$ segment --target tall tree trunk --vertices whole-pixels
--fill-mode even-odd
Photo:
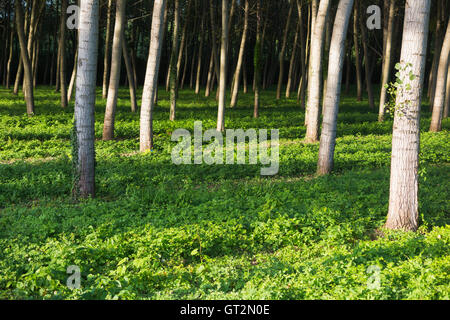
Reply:
[[[366,89],[368,94],[369,106],[372,109],[376,108],[375,107],[374,103],[373,90],[371,80],[371,73],[370,66],[368,42],[367,35],[366,26],[360,16],[358,16],[359,23],[361,30],[361,36],[363,48],[364,56],[364,60]],[[355,5],[359,7],[359,2],[358,0]]]
[[[95,118],[94,114],[95,110],[96,86],[98,46],[99,5],[98,0],[80,0],[80,23],[78,33],[78,71],[76,83],[76,92],[74,116],[74,137],[77,142],[73,145],[74,151],[74,195],[86,198],[95,196]]]
[[[10,82],[11,68],[13,53],[14,35],[14,33],[13,28],[11,31],[10,38],[9,55],[7,64],[6,77],[6,88],[9,89],[10,89]]]
[[[24,76],[24,85],[25,99],[27,107],[27,115],[34,115],[34,97],[33,93],[32,72],[31,64],[30,59],[28,53],[27,47],[24,30],[24,24],[23,9],[21,3],[17,1],[15,5],[16,27],[20,45],[21,57],[23,62]]]
[[[244,15],[244,23],[241,42],[239,52],[238,59],[234,76],[234,82],[231,101],[230,105],[233,109],[237,104],[240,82],[240,77],[244,58],[245,48],[248,30],[249,5],[249,0],[245,0]]]
[[[116,15],[114,31],[114,36],[112,48],[110,77],[109,82],[107,100],[104,120],[103,135],[103,140],[107,141],[113,139],[114,135],[115,114],[116,110],[120,76],[122,52],[122,42],[125,18],[126,0],[117,0],[116,7]]]
[[[306,67],[308,59],[308,55],[307,53],[309,48],[310,28],[310,23],[311,15],[309,12],[308,23],[307,34],[306,39],[306,43],[305,40],[303,26],[303,15],[302,4],[300,0],[297,0],[297,4],[300,23],[300,41],[301,43],[300,48],[301,52],[300,56],[301,60],[301,77],[298,88],[297,93],[297,102],[300,102],[301,109],[305,109],[305,91],[307,80],[307,69]]]
[[[438,72],[440,56],[441,49],[443,44],[443,37],[442,30],[444,26],[443,25],[445,22],[445,17],[446,16],[442,17],[443,9],[443,0],[436,0],[437,4],[436,25],[434,45],[434,53],[431,73],[430,74],[430,80],[428,88],[428,95],[430,99],[430,107],[434,107],[434,101],[436,86],[438,80],[437,76]]]
[[[66,60],[65,56],[66,48],[65,44],[66,40],[66,32],[67,8],[68,4],[67,0],[62,0],[61,5],[61,14],[60,37],[60,45],[61,49],[60,62],[60,82],[61,104],[61,108],[67,108],[68,103],[67,94],[66,71]]]
[[[319,135],[320,100],[321,76],[322,72],[321,68],[323,52],[323,47],[325,32],[325,24],[330,8],[330,0],[322,0],[320,2],[318,12],[314,24],[313,36],[311,38],[311,46],[310,59],[308,83],[308,90],[307,121],[308,121],[305,141],[309,143],[317,142]]]
[[[286,93],[285,94],[286,98],[290,98],[291,91],[292,85],[294,81],[294,71],[295,67],[297,50],[299,34],[300,30],[301,23],[301,19],[299,19],[297,26],[292,49],[289,67],[288,78],[286,89]]]
[[[140,151],[142,152],[153,149],[153,114],[155,90],[158,83],[158,76],[160,61],[163,38],[164,26],[164,15],[166,4],[166,0],[155,0],[154,2],[151,32],[151,38],[144,86],[142,98],[142,102],[140,116]]]
[[[105,51],[103,65],[104,63],[103,75],[102,96],[103,100],[107,98],[108,90],[108,80],[110,68],[110,59],[111,27],[112,5],[112,0],[108,0],[107,17],[106,31],[105,46]]]
[[[444,109],[446,85],[448,68],[449,63],[450,45],[450,23],[449,21],[447,28],[441,51],[440,55],[438,71],[436,79],[436,85],[433,102],[433,107],[431,124],[430,129],[431,132],[436,132],[441,131],[442,127],[442,118]]]
[[[417,230],[418,224],[418,181],[420,134],[420,109],[424,77],[430,8],[430,0],[409,0],[405,10],[401,56],[401,64],[411,66],[400,74],[410,84],[410,88],[406,88],[397,95],[396,106],[402,112],[395,112],[393,128],[391,166],[389,209],[385,227],[391,229]],[[412,81],[409,77],[409,71],[415,76]]]
[[[171,54],[169,71],[170,75],[170,120],[173,121],[175,120],[176,104],[178,85],[177,59],[179,48],[179,39],[178,41],[179,34],[179,0],[175,0],[174,17],[173,25],[172,26],[173,30],[172,45],[172,50]]]
[[[388,24],[386,36],[385,49],[385,53],[383,57],[382,72],[382,77],[380,99],[378,121],[381,122],[384,120],[385,110],[385,106],[387,99],[387,90],[385,86],[387,85],[389,81],[391,65],[392,57],[392,52],[393,32],[394,28],[395,8],[395,0],[390,0],[389,13]]]
[[[122,48],[123,56],[126,68],[127,76],[129,87],[130,97],[131,109],[132,113],[137,111],[136,87],[135,78],[133,72],[133,68],[132,63],[130,57],[127,41],[125,34],[123,34],[122,39]]]
[[[359,42],[358,20],[358,16],[359,14],[357,6],[356,5],[354,9],[353,24],[353,37],[354,41],[355,57],[356,74],[357,94],[357,101],[362,101],[362,77],[360,57]]]
[[[261,75],[261,58],[262,52],[261,29],[261,0],[257,0],[257,22],[256,39],[254,53],[254,108],[253,117],[258,119],[259,115],[260,94],[259,93],[260,89]]]
[[[281,93],[282,85],[284,74],[284,66],[285,52],[290,22],[294,5],[293,1],[292,0],[289,10],[284,31],[283,36],[281,47],[279,54],[279,75],[277,87],[277,91],[276,96],[277,100],[281,98]]]
[[[199,95],[200,90],[201,72],[202,58],[203,46],[204,38],[204,34],[200,34],[200,41],[199,45],[197,59],[198,57],[197,65],[196,78],[195,89],[195,93]],[[201,24],[201,28],[202,30],[204,26],[205,14],[206,16],[205,9],[203,11]],[[208,95],[204,95],[209,96],[209,88],[207,85],[207,89]],[[210,58],[213,59],[213,56]]]
[[[71,101],[71,98],[73,94],[73,90],[75,86],[76,77],[77,71],[78,51],[78,49],[75,54],[73,70],[72,73],[71,78],[68,89],[68,93],[67,97],[68,101]]]
[[[225,131],[225,120],[224,113],[225,115],[226,96],[227,74],[227,64],[228,56],[227,58],[228,44],[228,0],[222,0],[222,24],[221,45],[220,66],[219,95],[218,108],[217,127],[217,131]]]
[[[329,54],[329,60],[326,95],[324,99],[324,107],[323,126],[321,134],[317,169],[317,173],[321,175],[330,173],[333,168],[334,160],[334,152],[336,140],[336,135],[337,117],[340,99],[342,76],[345,54],[345,41],[353,5],[353,0],[340,0],[335,19]]]
[[[446,92],[444,106],[443,118],[447,118],[449,113],[450,105],[450,61],[449,63],[447,74],[446,89]]]

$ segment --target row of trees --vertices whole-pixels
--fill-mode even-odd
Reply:
[[[205,96],[209,96],[216,85],[218,106],[217,131],[225,130],[225,114],[228,97],[231,109],[238,105],[241,82],[245,93],[250,85],[254,93],[253,116],[259,117],[260,91],[276,84],[276,98],[290,97],[295,90],[300,107],[305,108],[306,143],[320,142],[317,174],[326,174],[332,171],[336,133],[336,124],[343,76],[347,91],[355,73],[357,99],[362,100],[365,86],[370,107],[375,108],[373,83],[380,83],[379,122],[384,120],[389,97],[386,87],[392,79],[394,61],[401,61],[396,64],[395,99],[390,208],[387,227],[415,229],[417,225],[417,214],[419,130],[419,115],[426,70],[430,70],[427,85],[432,117],[430,131],[440,131],[442,118],[448,116],[450,90],[449,71],[450,28],[448,24],[448,3],[438,0],[431,6],[431,0],[391,0],[377,1],[383,12],[382,30],[367,30],[367,7],[375,1],[349,0],[295,0],[275,1],[253,0],[170,0],[156,0],[152,3],[141,1],[81,0],[78,36],[66,28],[68,1],[25,1],[25,12],[22,1],[16,0],[14,11],[8,4],[3,11],[4,33],[9,40],[4,42],[2,75],[6,86],[10,86],[15,47],[20,47],[20,59],[16,60],[17,69],[13,94],[17,93],[23,72],[23,88],[28,114],[34,114],[33,89],[38,82],[53,85],[61,94],[61,107],[66,108],[76,80],[75,125],[75,164],[77,168],[77,193],[85,197],[94,194],[94,120],[95,88],[99,71],[96,66],[103,61],[102,94],[106,104],[102,139],[109,140],[114,137],[114,123],[121,72],[130,89],[131,111],[137,111],[136,87],[143,82],[142,102],[140,109],[140,150],[145,151],[153,148],[153,111],[157,101],[159,83],[163,83],[170,94],[170,120],[176,120],[178,90],[188,85],[198,94],[203,86]],[[74,60],[70,81],[66,70],[70,54]],[[40,56],[47,59],[40,78],[38,61]],[[60,22],[58,28],[46,22],[49,16]],[[430,23],[433,45],[427,47]],[[99,51],[98,40],[104,49]],[[19,42],[13,41],[16,33]],[[320,127],[321,113],[324,121]],[[121,66],[123,57],[125,70]]]

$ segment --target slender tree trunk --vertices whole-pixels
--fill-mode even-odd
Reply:
[[[21,57],[23,62],[24,74],[25,83],[24,84],[25,99],[27,107],[27,115],[34,115],[34,97],[33,93],[32,72],[31,64],[30,59],[28,53],[26,41],[24,31],[24,26],[23,9],[21,3],[17,1],[15,5],[16,27],[20,45]]]
[[[75,86],[76,77],[77,71],[78,51],[78,49],[75,54],[74,64],[72,73],[71,78],[68,89],[68,95],[67,97],[68,101],[71,101],[71,98],[73,94],[73,90]]]
[[[130,57],[127,41],[127,40],[124,33],[122,36],[122,48],[123,56],[126,68],[127,76],[129,87],[130,96],[131,110],[132,112],[136,112],[137,110],[136,89],[136,85],[135,80],[133,73],[133,68],[132,63]]]
[[[369,56],[369,52],[367,35],[366,26],[362,19],[358,16],[359,23],[361,30],[361,36],[363,48],[364,56],[364,60],[366,89],[368,94],[369,106],[372,109],[376,108],[375,107],[374,103],[373,90],[371,80],[371,74]],[[355,2],[355,6],[359,6],[359,1]],[[359,7],[358,9],[359,12]]]
[[[311,14],[309,13],[307,33],[306,42],[305,41],[303,26],[303,17],[302,13],[303,13],[301,1],[297,0],[297,4],[300,23],[300,38],[301,46],[300,44],[301,56],[300,54],[301,62],[301,77],[298,88],[297,93],[297,102],[300,102],[301,109],[305,109],[306,100],[305,97],[305,90],[307,82],[307,67],[308,55],[307,53],[309,48],[310,28],[310,24]]]
[[[197,57],[198,57],[197,66],[196,78],[195,91],[196,94],[199,94],[200,90],[201,73],[202,57],[203,47],[204,37],[204,33],[199,36],[201,37],[199,46],[198,50],[198,54]],[[201,29],[203,29],[204,25],[204,20],[206,14],[204,10],[202,16]],[[204,94],[209,97],[208,85],[207,88],[208,95]]]
[[[98,0],[80,0],[80,26],[78,32],[78,71],[76,83],[77,88],[76,92],[74,118],[74,137],[77,141],[73,146],[75,152],[74,167],[74,190],[75,196],[79,196],[85,198],[95,196],[95,116],[96,80],[97,70],[99,5]]]
[[[244,58],[246,40],[247,38],[248,28],[249,6],[249,0],[245,0],[244,17],[244,23],[240,48],[234,78],[234,82],[231,101],[230,107],[234,107],[237,105],[239,89],[241,72]]]
[[[354,11],[353,22],[353,37],[354,41],[355,57],[356,72],[357,90],[357,101],[362,101],[362,77],[360,57],[359,42],[358,21],[358,16],[359,14],[358,9],[355,5]]]
[[[317,169],[317,173],[321,175],[330,173],[333,168],[334,160],[334,152],[336,140],[336,135],[337,117],[340,99],[342,76],[345,53],[345,40],[351,15],[353,4],[353,0],[340,0],[335,19],[329,54],[328,79],[327,83],[326,96],[324,100],[324,107],[323,126],[321,134]]]
[[[219,94],[218,109],[217,127],[217,131],[225,131],[225,119],[224,115],[225,113],[226,95],[227,73],[227,63],[228,57],[227,58],[228,43],[228,0],[222,0],[222,26],[221,45],[220,68]]]
[[[449,21],[447,28],[440,55],[438,71],[436,79],[436,85],[433,102],[433,107],[431,124],[430,129],[431,132],[436,132],[441,131],[442,127],[442,118],[444,109],[446,85],[448,68],[449,64],[450,44],[450,23]]]
[[[253,117],[258,119],[259,115],[260,96],[259,92],[260,90],[261,74],[261,56],[262,52],[261,31],[261,0],[257,0],[257,23],[256,38],[254,54],[254,108]]]
[[[428,95],[430,99],[430,107],[434,107],[434,101],[436,86],[438,80],[437,76],[438,72],[440,56],[441,49],[443,44],[442,40],[443,40],[442,30],[444,26],[443,25],[445,22],[445,16],[442,20],[441,14],[443,9],[443,2],[440,0],[436,0],[437,4],[436,25],[434,47],[434,53],[431,73],[430,74],[430,80],[428,88]]]
[[[103,65],[104,65],[103,74],[102,99],[106,99],[107,98],[108,90],[108,80],[110,68],[110,57],[111,35],[111,27],[112,5],[112,0],[108,0],[107,17],[106,31],[105,46],[105,51]]]
[[[288,78],[286,89],[286,93],[285,94],[286,98],[290,98],[292,84],[294,81],[294,71],[295,67],[297,50],[299,34],[300,30],[301,23],[301,19],[299,19],[294,39],[290,61],[289,69]]]
[[[60,64],[60,84],[61,102],[61,106],[63,109],[67,108],[68,102],[67,95],[66,72],[66,61],[65,54],[66,48],[65,44],[66,40],[66,32],[67,8],[68,4],[67,0],[62,0],[61,5],[61,14],[60,37],[60,45],[61,49]]]
[[[170,61],[170,68],[169,66],[170,78],[170,120],[173,121],[175,120],[176,104],[178,85],[177,59],[179,48],[179,39],[178,41],[179,33],[179,0],[175,0],[174,17],[173,25],[172,26],[173,30],[172,45],[172,51]]]
[[[401,78],[409,80],[410,88],[403,90],[397,96],[396,105],[402,112],[395,112],[393,129],[390,186],[389,209],[385,228],[392,229],[417,230],[418,225],[418,181],[420,134],[420,109],[423,86],[430,8],[430,0],[408,0],[408,5],[405,6],[405,13],[401,57],[401,64],[411,66],[401,73]],[[416,77],[412,81],[409,77],[409,71]]]
[[[308,89],[307,122],[308,120],[305,142],[310,143],[317,142],[319,135],[320,100],[321,86],[321,73],[322,75],[321,67],[323,52],[323,47],[325,32],[325,24],[330,8],[330,0],[322,0],[320,2],[318,12],[314,24],[313,36],[311,38],[311,47],[309,71],[308,84]]]
[[[9,55],[7,64],[6,77],[6,88],[9,89],[10,89],[10,82],[11,68],[13,53],[14,35],[14,31],[12,30],[11,29],[10,40]]]
[[[284,30],[282,43],[280,52],[279,53],[279,75],[277,87],[277,91],[276,96],[277,100],[281,98],[281,93],[282,85],[284,74],[284,62],[286,45],[290,22],[294,5],[292,0],[290,6],[286,22],[285,30]]]
[[[120,77],[122,50],[122,42],[125,18],[126,0],[117,0],[116,7],[116,15],[114,31],[114,36],[112,48],[110,77],[109,82],[107,100],[104,120],[103,135],[103,140],[107,141],[113,139],[114,135],[115,114],[116,110]]]
[[[381,122],[384,120],[385,110],[385,105],[387,101],[387,95],[386,86],[389,81],[391,65],[392,57],[392,49],[393,35],[395,12],[395,0],[390,0],[389,13],[388,24],[386,36],[385,49],[385,53],[383,57],[382,72],[382,77],[380,98],[379,111],[378,121]]]
[[[153,113],[155,89],[157,86],[160,61],[163,38],[164,26],[164,15],[166,4],[166,0],[154,0],[150,45],[142,100],[140,119],[140,151],[142,152],[153,149]]]

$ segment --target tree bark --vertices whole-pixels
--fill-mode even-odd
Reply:
[[[166,4],[166,0],[155,0],[154,2],[151,32],[151,38],[144,87],[143,91],[140,118],[140,151],[142,152],[153,149],[153,114],[155,90],[158,83],[158,76],[160,61],[163,38],[164,26],[164,15]]]
[[[99,5],[98,0],[80,0],[80,23],[78,33],[78,68],[76,84],[76,92],[74,116],[74,138],[76,141],[73,146],[74,150],[74,190],[75,196],[79,196],[85,198],[95,196],[95,118],[94,114],[95,110],[96,86],[98,46],[98,20]]]
[[[260,96],[259,92],[260,90],[261,74],[261,56],[262,52],[261,29],[261,0],[257,0],[257,21],[256,40],[254,54],[254,108],[253,117],[258,119],[259,115]]]
[[[177,95],[178,87],[178,83],[177,60],[179,48],[179,39],[178,41],[179,33],[179,0],[175,0],[174,17],[172,28],[172,50],[170,60],[169,74],[170,90],[170,115],[169,119],[173,121],[175,120],[176,104]]]
[[[442,119],[444,108],[446,89],[447,75],[449,63],[450,45],[450,23],[449,21],[447,28],[440,55],[437,77],[436,78],[436,84],[433,102],[432,117],[430,129],[431,132],[436,132],[441,131],[442,127]]]
[[[134,76],[132,63],[130,57],[127,41],[126,37],[124,32],[122,39],[122,48],[123,56],[126,68],[128,82],[130,95],[131,111],[133,113],[137,111],[136,88],[135,78]]]
[[[125,18],[126,0],[117,0],[116,7],[116,15],[114,31],[114,35],[111,58],[111,67],[107,99],[104,121],[103,134],[103,140],[107,141],[113,139],[114,135],[115,113],[116,111],[120,76],[122,52],[123,33]]]
[[[282,43],[281,48],[279,54],[279,76],[278,80],[276,97],[278,101],[281,97],[281,92],[284,74],[284,62],[285,54],[287,39],[289,28],[291,18],[294,5],[294,3],[292,0],[289,10],[286,22],[285,30],[284,30]]]
[[[342,76],[345,54],[345,41],[353,5],[353,0],[340,0],[336,14],[333,30],[329,53],[329,60],[326,95],[324,99],[324,112],[318,159],[317,170],[318,175],[322,175],[330,173],[333,168],[334,160],[334,152],[336,140],[336,136],[337,116],[339,107],[341,88]]]
[[[369,52],[367,35],[366,26],[360,16],[358,16],[359,23],[361,30],[361,38],[363,47],[364,59],[366,89],[368,94],[369,106],[372,109],[376,108],[375,107],[374,103],[373,90],[371,80],[371,74],[369,56]],[[359,7],[359,1],[357,1],[355,5]]]
[[[217,127],[217,131],[225,131],[225,120],[224,113],[225,115],[226,95],[227,76],[228,44],[228,0],[222,0],[222,24],[221,45],[220,66],[219,95],[218,108]]]
[[[111,32],[111,27],[112,5],[112,0],[108,0],[107,17],[106,31],[105,46],[105,51],[103,65],[104,65],[103,76],[102,94],[102,98],[106,100],[108,92],[108,80],[110,68],[110,54]]]
[[[62,0],[61,5],[61,14],[60,37],[60,46],[61,50],[60,61],[60,82],[61,106],[64,110],[68,105],[67,93],[66,72],[66,60],[65,56],[66,48],[65,44],[66,40],[66,31],[65,33],[66,28],[67,12],[68,0]]]
[[[362,77],[360,57],[359,41],[358,22],[358,14],[359,14],[357,6],[356,5],[354,9],[353,24],[353,37],[354,41],[355,57],[356,75],[357,93],[357,101],[362,101]]]
[[[423,88],[430,8],[430,0],[409,0],[405,8],[405,13],[401,57],[401,64],[411,66],[409,70],[415,77],[410,81],[408,69],[400,77],[409,80],[410,89],[403,90],[397,95],[396,106],[400,112],[395,112],[394,119],[392,145],[389,209],[385,227],[389,229],[418,230],[418,194],[419,184],[418,180],[420,133],[420,107]]]

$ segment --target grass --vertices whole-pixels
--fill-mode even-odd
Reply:
[[[280,129],[280,167],[278,176],[260,177],[260,165],[172,165],[170,156],[172,132],[179,127],[193,131],[194,120],[203,120],[203,131],[215,127],[217,110],[214,99],[196,95],[190,90],[180,91],[176,122],[168,121],[168,96],[161,88],[159,105],[155,112],[155,148],[152,153],[138,154],[139,114],[130,113],[127,88],[121,89],[116,119],[116,140],[107,142],[100,141],[105,103],[98,97],[96,109],[97,198],[78,202],[71,200],[71,159],[70,132],[73,119],[73,103],[66,111],[60,110],[58,96],[50,87],[40,87],[36,92],[36,116],[27,117],[22,99],[0,88],[0,299],[372,299],[450,299],[449,223],[450,121],[445,119],[441,133],[427,133],[431,113],[423,111],[421,122],[420,227],[419,232],[388,232],[380,239],[373,232],[383,225],[387,213],[392,120],[378,124],[376,111],[370,110],[365,102],[357,102],[351,95],[343,96],[339,114],[334,174],[323,177],[315,177],[318,144],[307,145],[302,142],[305,133],[304,114],[293,99],[274,100],[274,91],[263,92],[260,119],[252,119],[252,94],[241,95],[239,108],[226,110],[226,128]],[[66,286],[67,268],[72,264],[81,268],[81,289],[72,290]],[[379,268],[380,288],[371,290],[367,283],[377,275],[371,272],[372,265]]]

